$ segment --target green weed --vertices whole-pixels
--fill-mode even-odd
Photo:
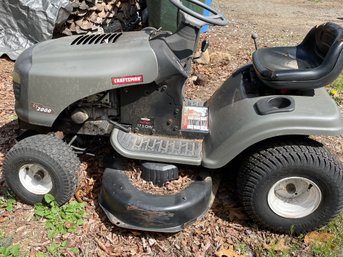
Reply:
[[[72,253],[77,254],[79,253],[79,249],[77,248],[73,248],[67,247],[68,241],[63,241],[59,243],[53,242],[49,245],[47,247],[47,252],[41,252],[41,251],[36,253],[36,257],[56,256],[65,256],[62,254],[64,250],[66,250]]]
[[[19,245],[13,245],[5,247],[0,247],[0,257],[18,257],[19,255],[20,248]]]
[[[5,193],[5,198],[1,198],[0,201],[0,208],[5,208],[6,211],[11,212],[13,211],[13,207],[16,202],[16,201],[12,195],[7,191]]]
[[[45,204],[39,203],[34,206],[36,216],[45,218],[46,220],[45,226],[47,230],[49,240],[57,235],[63,234],[71,232],[75,232],[78,226],[83,224],[83,219],[85,216],[84,204],[73,201],[63,206],[59,207],[52,195],[48,194],[44,196]]]
[[[0,199],[0,206],[1,208],[5,208],[6,211],[11,212],[13,211],[13,207],[16,202],[17,201],[13,198],[10,198],[6,199]]]
[[[53,254],[57,254],[62,252],[62,250],[66,249],[71,252],[75,254],[77,254],[79,253],[79,249],[77,248],[71,248],[67,247],[67,241],[64,241],[60,243],[59,244],[54,242],[50,244],[47,248],[49,253]]]
[[[294,235],[295,227],[294,225],[291,225],[290,230],[290,236],[293,236]]]
[[[58,243],[53,242],[48,246],[47,247],[48,252],[54,255],[55,255],[65,248],[67,245],[67,241],[62,241],[64,242]]]
[[[6,234],[4,231],[0,230],[0,257],[18,257],[19,255],[20,248],[19,245],[12,245],[12,237],[7,237],[6,239]]]
[[[247,253],[247,245],[243,242],[238,242],[240,241],[236,242],[235,246],[235,250],[239,253],[237,254],[244,255]]]

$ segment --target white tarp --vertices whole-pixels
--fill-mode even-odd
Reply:
[[[15,60],[22,51],[36,43],[49,39],[52,37],[55,26],[64,23],[72,11],[72,8],[69,0],[0,0],[0,56],[6,54],[10,59]]]

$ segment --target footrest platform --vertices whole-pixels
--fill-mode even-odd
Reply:
[[[173,138],[150,135],[144,135],[132,133],[127,133],[115,128],[111,135],[111,144],[118,153],[128,158],[153,161],[157,162],[176,163],[192,165],[200,165],[202,158],[202,140],[192,140],[180,138]]]

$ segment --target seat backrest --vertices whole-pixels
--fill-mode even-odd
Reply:
[[[327,55],[329,53],[330,49],[337,53],[341,52],[343,49],[343,28],[336,24],[330,22],[314,27],[307,35],[301,45],[315,54],[317,58],[323,61]],[[333,47],[336,49],[331,49]]]
[[[327,23],[320,26],[319,27],[316,31],[315,39],[316,43],[316,50],[318,55],[320,55],[323,59],[326,56],[330,49],[334,44],[336,42],[339,40],[342,40],[342,46],[343,44],[343,29],[336,24],[332,23]]]

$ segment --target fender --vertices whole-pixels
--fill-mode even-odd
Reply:
[[[343,134],[343,120],[339,110],[335,102],[328,94],[324,88],[316,89],[304,95],[288,95],[287,97],[293,99],[294,109],[267,114],[261,114],[257,107],[257,103],[272,96],[258,96],[250,95],[246,93],[247,74],[252,72],[251,64],[237,71],[222,85],[206,104],[209,108],[210,130],[210,134],[205,138],[203,146],[203,156],[202,165],[208,168],[214,169],[223,167],[242,152],[251,146],[266,139],[286,135],[322,135],[333,136]]]

